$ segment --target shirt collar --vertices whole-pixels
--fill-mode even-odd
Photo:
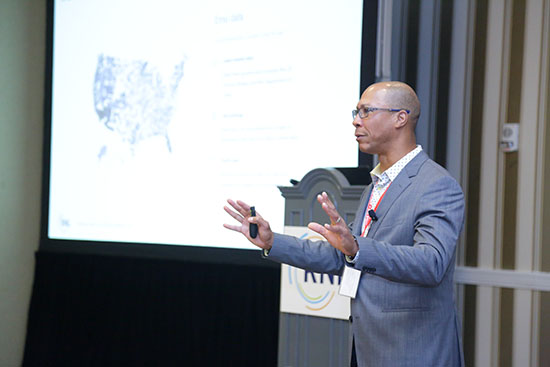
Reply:
[[[394,180],[397,176],[408,163],[422,151],[422,147],[418,144],[415,149],[414,149],[408,153],[384,172],[380,172],[380,163],[370,172],[373,182],[375,185],[379,182],[384,185]]]

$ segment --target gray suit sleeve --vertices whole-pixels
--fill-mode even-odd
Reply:
[[[292,236],[275,233],[273,246],[269,253],[268,259],[278,262],[284,263],[307,270],[322,273],[340,275],[343,270],[344,262],[342,254],[331,246],[327,241],[313,241]]]

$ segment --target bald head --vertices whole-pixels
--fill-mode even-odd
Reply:
[[[406,109],[410,111],[409,116],[413,126],[415,127],[420,115],[420,102],[414,90],[410,86],[405,83],[397,81],[386,81],[382,82],[376,83],[368,87],[365,93],[370,90],[377,93],[382,98],[383,102],[392,108]]]

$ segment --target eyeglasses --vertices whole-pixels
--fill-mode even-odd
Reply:
[[[394,112],[405,111],[408,115],[411,111],[407,109],[398,109],[386,108],[368,107],[364,107],[357,110],[357,109],[352,111],[352,114],[354,121],[358,114],[361,119],[366,119],[369,115],[371,112],[379,110]]]

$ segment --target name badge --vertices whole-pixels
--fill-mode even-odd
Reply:
[[[361,271],[347,266],[345,266],[339,290],[339,294],[346,297],[355,298],[357,293],[359,283],[361,275]]]

